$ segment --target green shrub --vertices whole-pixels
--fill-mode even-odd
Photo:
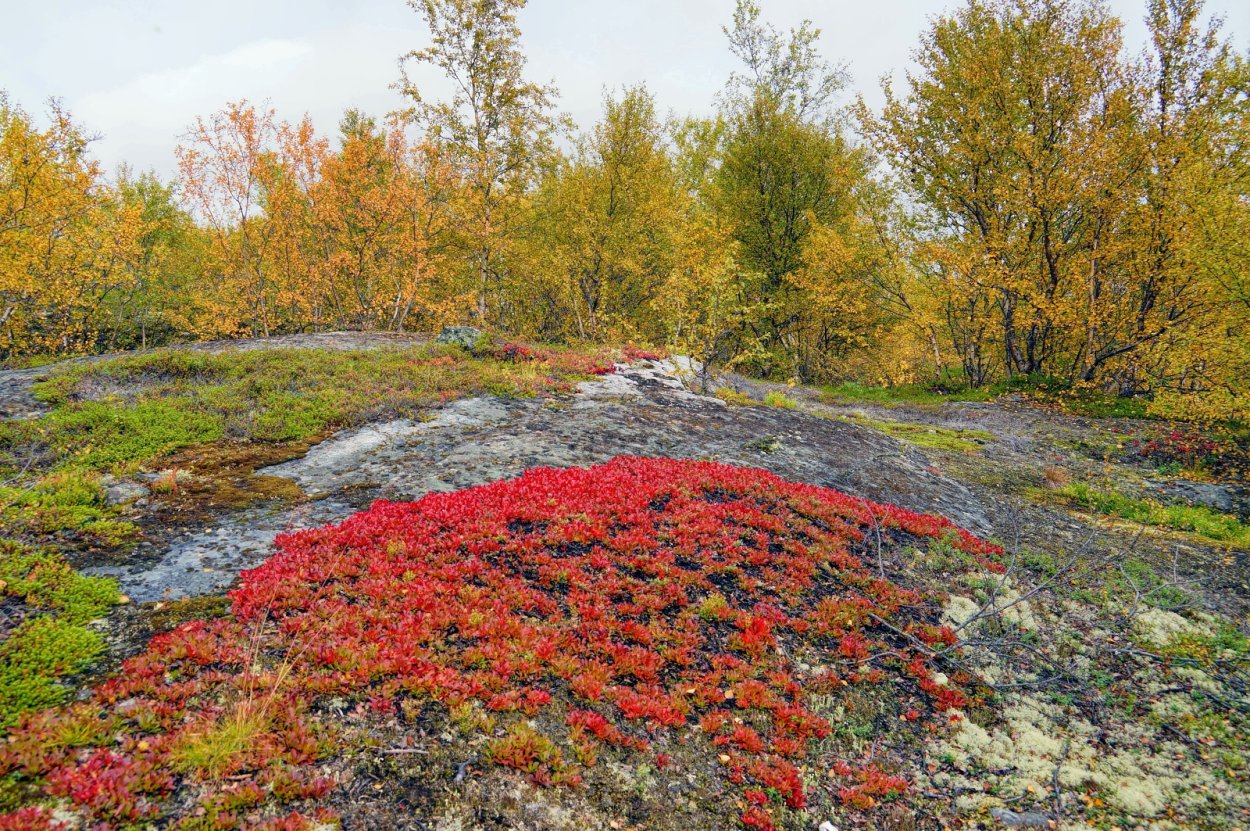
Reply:
[[[723,386],[714,390],[714,396],[727,404],[731,406],[750,406],[757,403],[747,395],[731,387]]]
[[[112,516],[113,512],[105,506],[97,474],[75,471],[62,471],[47,475],[24,486],[0,486],[0,532],[15,536],[49,535],[66,530],[79,529]]]
[[[258,412],[249,431],[250,437],[265,441],[293,441],[317,435],[327,429],[330,425],[343,422],[346,417],[346,400],[335,404],[327,393],[319,392],[305,395],[284,391],[270,391],[257,398]]]
[[[106,470],[144,462],[194,444],[208,442],[223,437],[223,425],[219,415],[191,407],[190,402],[174,400],[145,400],[126,406],[103,401],[91,401],[68,404],[58,408],[39,421],[49,446],[58,454],[61,467],[78,467],[96,470]]]
[[[768,406],[789,409],[794,409],[798,406],[797,402],[780,391],[770,391],[765,396],[763,400],[764,404]]]
[[[40,551],[10,540],[0,540],[0,593],[21,598],[29,605],[37,609],[55,612],[59,619],[72,623],[81,624],[102,616],[116,603],[119,596],[117,585],[113,580],[82,575],[73,570],[63,557],[48,551]]]
[[[10,727],[23,712],[57,704],[65,698],[65,691],[57,679],[83,670],[102,652],[104,645],[102,636],[80,625],[49,616],[41,616],[22,622],[0,645],[0,730]]]
[[[81,470],[63,470],[46,475],[25,486],[0,486],[0,533],[28,539],[45,537],[71,531],[96,544],[110,547],[125,544],[138,534],[134,524],[116,519],[117,509],[106,505],[98,474]]]
[[[1113,491],[1101,491],[1083,483],[1077,483],[1060,488],[1057,492],[1078,507],[1097,513],[1118,517],[1147,525],[1192,533],[1214,541],[1250,546],[1250,528],[1231,515],[1218,513],[1204,506],[1166,505],[1135,499]]]
[[[0,645],[0,730],[11,726],[22,712],[52,705],[64,699],[64,691],[58,682],[61,677],[84,670],[104,649],[103,637],[86,627],[87,623],[104,615],[119,599],[117,584],[114,580],[86,576],[75,572],[63,557],[48,551],[40,551],[10,540],[0,540],[0,594],[21,599],[34,614],[12,630]]]

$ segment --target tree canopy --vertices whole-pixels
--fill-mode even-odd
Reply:
[[[1246,410],[1250,369],[1250,140],[1250,58],[1235,49],[1197,0],[1146,0],[1147,45],[1136,55],[1123,43],[1123,25],[1101,0],[968,0],[931,20],[915,51],[915,67],[878,112],[849,98],[847,72],[819,50],[820,32],[809,21],[780,32],[754,0],[741,0],[724,28],[727,49],[739,62],[710,113],[667,117],[645,84],[605,90],[601,119],[580,132],[558,111],[555,87],[529,79],[518,17],[525,0],[409,0],[432,40],[401,59],[404,110],[382,116],[348,110],[333,138],[304,120],[284,121],[268,106],[239,101],[194,122],[178,147],[179,175],[173,182],[123,169],[110,178],[90,156],[90,134],[57,104],[40,120],[0,97],[0,350],[4,357],[77,353],[176,340],[339,328],[428,329],[459,321],[546,340],[631,340],[666,344],[716,364],[775,378],[978,386],[1021,379],[1085,385],[1225,416]],[[450,97],[435,101],[409,70],[423,64],[450,81]]]

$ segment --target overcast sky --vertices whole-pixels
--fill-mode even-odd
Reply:
[[[282,118],[295,120],[307,111],[320,131],[333,132],[344,109],[355,106],[380,116],[403,103],[389,85],[398,78],[397,57],[429,40],[419,16],[400,0],[0,0],[0,87],[28,112],[39,112],[49,97],[59,97],[85,126],[101,136],[95,151],[110,169],[123,159],[140,169],[153,168],[166,177],[174,171],[173,148],[195,116],[213,112],[230,100],[271,101]],[[604,89],[645,81],[656,96],[660,112],[706,113],[734,65],[720,28],[731,16],[735,0],[532,0],[519,17],[532,80],[556,82],[562,108],[584,126],[597,119]],[[874,104],[881,100],[879,77],[904,70],[929,17],[952,5],[951,0],[761,0],[765,18],[784,29],[810,17],[823,32],[821,47],[827,58],[848,64],[856,90]],[[1243,50],[1250,35],[1250,2],[1209,0],[1208,9],[1226,18],[1226,30]],[[1110,0],[1110,6],[1128,23],[1127,40],[1134,52],[1144,44],[1143,0]],[[445,88],[437,77],[423,76],[423,86],[437,96]]]

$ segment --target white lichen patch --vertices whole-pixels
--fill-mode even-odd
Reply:
[[[1165,644],[1178,635],[1207,636],[1211,634],[1210,626],[1186,618],[1175,612],[1146,606],[1137,611],[1134,622],[1137,633],[1149,642],[1156,644]]]
[[[462,795],[449,801],[434,822],[435,831],[469,831],[480,828],[480,804],[490,804],[516,831],[577,831],[589,827],[607,827],[607,818],[598,815],[594,806],[575,800],[569,800],[557,790],[538,787],[526,782],[510,781],[502,777],[490,791],[473,794],[473,800]]]
[[[955,626],[962,626],[980,610],[981,605],[972,599],[967,597],[951,595],[946,604],[943,611],[944,621]]]
[[[1162,831],[1185,826],[1167,819],[1166,812],[1188,815],[1195,815],[1227,805],[1236,798],[1227,781],[1217,776],[1212,765],[1196,764],[1188,748],[1177,742],[1156,740],[1152,728],[1148,724],[1128,723],[1116,733],[1112,751],[1100,759],[1099,768],[1106,773],[1110,783],[1104,790],[1108,803],[1121,809],[1125,814],[1147,821],[1145,827]]]
[[[1228,783],[1206,766],[1193,764],[1183,744],[1156,740],[1153,726],[1147,723],[1125,723],[1112,735],[1059,706],[1030,694],[1005,695],[999,723],[986,727],[960,717],[932,750],[932,757],[946,762],[922,784],[948,789],[982,788],[987,781],[996,785],[994,797],[985,793],[964,794],[954,805],[961,815],[979,815],[1010,800],[1013,805],[1034,803],[1046,810],[1053,804],[1056,778],[1066,800],[1075,800],[1078,795],[1097,794],[1116,813],[1132,819],[1136,827],[1159,831],[1178,831],[1185,825],[1169,817],[1200,814],[1237,800]]]
[[[1003,621],[1024,631],[1036,631],[1039,625],[1033,604],[1022,596],[1009,576],[986,573],[977,573],[964,576],[964,583],[970,587],[977,589],[979,599],[960,595],[950,595],[944,609],[944,619],[958,628],[979,614],[984,619],[999,618]]]
[[[1101,784],[1102,778],[1096,770],[1098,751],[1089,740],[1089,725],[1068,723],[1065,727],[1058,707],[1029,696],[1013,696],[1002,711],[1003,724],[989,728],[983,727],[964,717],[954,722],[938,754],[953,756],[956,767],[965,770],[1000,771],[1010,787],[1023,793],[1043,793],[1050,789],[1059,760],[1064,759],[1058,773],[1060,784],[1067,788],[1083,788],[1090,782]]]
[[[1173,671],[1177,677],[1191,683],[1194,689],[1218,694],[1223,692],[1222,685],[1207,673],[1197,667],[1175,667]]]

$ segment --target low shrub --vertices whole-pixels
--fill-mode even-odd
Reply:
[[[1056,493],[1066,498],[1077,507],[1096,513],[1113,516],[1147,525],[1191,533],[1218,542],[1250,547],[1250,527],[1231,515],[1219,513],[1204,506],[1168,505],[1132,498],[1114,491],[1099,490],[1084,483],[1076,483],[1058,489]]]
[[[1194,432],[1174,430],[1161,437],[1148,439],[1136,438],[1127,443],[1127,461],[1146,464],[1166,473],[1174,474],[1182,472],[1205,474],[1220,478],[1237,480],[1250,478],[1250,442],[1236,440],[1230,437],[1213,437]]]
[[[81,671],[104,650],[103,638],[97,633],[70,621],[49,616],[38,616],[23,622],[0,643],[0,729],[11,727],[22,713],[60,702],[65,696],[65,690],[57,681],[63,677]]]
[[[812,705],[878,684],[916,721],[981,700],[965,674],[939,675],[937,652],[957,642],[942,622],[942,598],[895,585],[853,553],[870,532],[958,551],[976,568],[1001,572],[1000,551],[944,520],[780,479],[768,473],[707,462],[624,458],[591,469],[535,469],[516,479],[405,503],[380,503],[337,526],[283,535],[271,560],[242,575],[229,619],[190,622],[160,636],[80,705],[30,716],[0,750],[0,773],[23,795],[13,807],[28,812],[67,800],[88,825],[131,814],[158,825],[184,812],[209,817],[228,792],[254,787],[258,815],[281,816],[306,790],[267,787],[275,776],[316,777],[316,763],[340,717],[313,702],[340,699],[361,719],[387,719],[411,706],[442,708],[460,730],[490,729],[485,757],[545,785],[574,784],[602,747],[644,755],[656,771],[672,765],[673,740],[707,752],[710,764],[749,806],[740,819],[761,829],[809,802],[800,766],[832,728]],[[858,764],[839,774],[846,809],[865,812],[906,789],[907,781]],[[71,750],[51,732],[75,717],[107,721]],[[265,721],[231,722],[241,701],[266,701]]]
[[[788,396],[784,392],[774,390],[767,393],[763,399],[763,403],[768,406],[789,409],[795,409],[798,405],[796,401]]]
[[[715,397],[731,406],[751,406],[757,403],[756,401],[745,394],[731,387],[722,386],[715,389],[713,393]]]
[[[10,540],[0,540],[0,596],[12,598],[21,603],[25,619],[0,642],[0,728],[10,727],[22,713],[56,703],[64,697],[65,692],[58,682],[60,678],[83,670],[103,649],[103,638],[85,625],[106,613],[119,597],[116,583],[112,580],[85,576],[74,571],[62,556],[46,551],[39,551]]]

